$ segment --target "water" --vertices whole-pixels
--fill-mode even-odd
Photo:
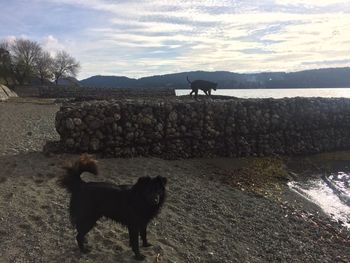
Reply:
[[[313,180],[306,183],[292,182],[289,183],[289,187],[296,192],[301,195],[305,198],[319,206],[324,212],[330,216],[336,221],[341,221],[344,225],[350,229],[350,174],[342,172],[338,172],[338,173],[325,176],[318,180]]]
[[[273,98],[296,97],[323,97],[327,98],[334,97],[341,97],[350,98],[350,87],[348,88],[320,88],[298,89],[217,89],[216,91],[212,91],[212,95],[221,95],[237,97],[242,98]],[[188,89],[177,89],[175,91],[177,96],[183,95],[187,95],[192,91]],[[204,94],[201,90],[198,94]]]

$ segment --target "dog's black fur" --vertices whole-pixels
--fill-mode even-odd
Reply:
[[[85,240],[85,236],[95,225],[97,220],[103,216],[120,223],[128,228],[129,234],[129,243],[134,253],[136,259],[142,260],[146,257],[139,252],[139,234],[143,242],[143,247],[152,245],[147,241],[146,230],[148,224],[159,212],[165,200],[165,186],[167,182],[166,178],[159,176],[154,178],[148,177],[140,177],[135,185],[115,185],[110,183],[94,182],[84,182],[80,177],[81,173],[86,171],[94,174],[98,174],[97,162],[88,155],[82,155],[78,161],[73,164],[66,167],[66,175],[60,180],[61,185],[71,193],[70,206],[69,211],[72,224],[76,227],[78,233],[76,237],[79,247],[82,252],[88,252],[84,245]]]
[[[190,93],[191,97],[194,92],[195,94],[195,98],[197,98],[199,89],[203,91],[207,96],[211,96],[211,92],[212,88],[215,92],[218,84],[216,83],[204,80],[195,80],[191,82],[187,75],[187,81],[188,81],[190,85],[192,90]]]

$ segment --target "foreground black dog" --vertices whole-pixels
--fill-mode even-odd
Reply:
[[[88,252],[84,246],[85,236],[94,226],[99,218],[104,216],[122,224],[128,228],[129,234],[129,241],[136,259],[142,260],[146,257],[139,252],[139,234],[143,242],[143,246],[147,247],[151,245],[147,240],[146,230],[148,224],[159,212],[163,204],[165,197],[165,187],[167,179],[160,176],[154,178],[146,177],[140,177],[135,185],[115,185],[110,183],[90,182],[84,182],[80,177],[81,173],[86,171],[97,175],[97,161],[86,155],[82,155],[78,161],[73,164],[66,167],[66,174],[60,182],[62,186],[68,190],[71,194],[70,205],[69,211],[72,224],[76,227],[78,233],[76,237],[79,247],[82,252]]]

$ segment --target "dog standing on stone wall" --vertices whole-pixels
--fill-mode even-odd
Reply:
[[[207,96],[211,96],[211,90],[217,91],[216,90],[218,84],[213,82],[202,80],[195,80],[191,82],[187,75],[187,81],[188,81],[190,85],[192,90],[190,93],[191,97],[194,92],[195,94],[195,98],[197,98],[198,94],[198,90],[202,90]]]

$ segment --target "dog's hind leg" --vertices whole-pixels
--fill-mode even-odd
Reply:
[[[195,98],[197,101],[198,95],[198,90],[196,90],[195,93]]]
[[[136,227],[132,226],[130,226],[128,227],[129,233],[129,238],[132,249],[135,254],[135,259],[138,260],[144,260],[145,258],[145,256],[140,253],[139,248],[139,231]]]
[[[98,219],[90,219],[86,221],[77,221],[76,227],[78,232],[76,238],[79,248],[82,253],[88,253],[89,251],[89,250],[84,244],[86,240],[85,241],[85,236],[94,226],[97,220]]]
[[[147,225],[145,225],[145,226],[141,228],[140,235],[142,239],[143,243],[143,246],[146,247],[152,246],[152,244],[147,241]]]

